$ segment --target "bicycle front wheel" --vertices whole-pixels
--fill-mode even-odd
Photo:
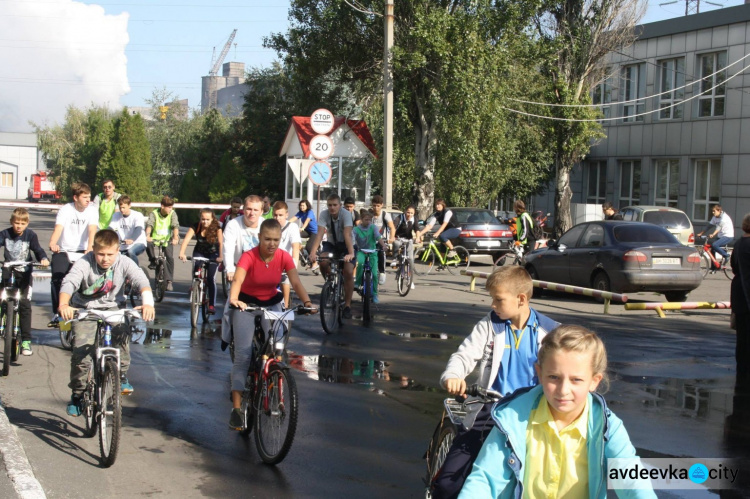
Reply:
[[[333,282],[327,281],[324,285],[321,295],[320,309],[321,321],[323,328],[327,334],[333,334],[335,328],[338,320],[339,308],[339,302],[337,298]]]
[[[84,416],[85,428],[84,436],[91,438],[96,435],[98,426],[97,427],[95,400],[94,393],[94,384],[90,382],[93,374],[94,365],[93,362],[89,368],[88,380],[86,389],[82,395],[82,415]]]
[[[227,279],[226,269],[221,272],[221,279],[222,291],[224,298],[228,298],[229,296],[229,283]]]
[[[255,410],[255,439],[258,451],[263,461],[268,464],[276,464],[282,461],[290,449],[295,435],[298,417],[298,397],[296,383],[290,372],[274,364],[269,370],[268,378],[266,379],[267,389],[258,391]],[[264,390],[267,396],[262,395]]]
[[[398,292],[400,296],[405,297],[409,293],[413,279],[413,272],[411,267],[411,263],[406,259],[398,268],[397,281]]]
[[[436,258],[434,253],[430,247],[428,247],[419,254],[415,256],[415,269],[419,275],[427,275],[431,272],[435,265],[435,260]]]
[[[438,426],[432,438],[427,454],[427,469],[429,484],[431,485],[437,477],[444,463],[448,453],[457,434],[457,428],[448,417],[444,417],[442,424]]]
[[[731,266],[732,265],[727,264],[722,267],[722,269],[727,279],[732,280],[734,276]]]
[[[118,450],[121,426],[121,392],[119,383],[118,368],[114,360],[106,360],[102,378],[99,417],[99,437],[102,465],[109,468],[115,462]]]
[[[166,290],[166,284],[164,272],[164,265],[162,262],[158,262],[154,280],[153,293],[155,302],[160,302],[163,300]]]
[[[369,324],[371,317],[371,305],[373,293],[373,283],[372,276],[371,272],[366,271],[363,278],[362,298],[363,310],[363,322],[365,325]]]
[[[4,351],[2,372],[3,376],[8,376],[11,363],[13,335],[13,315],[11,307],[11,301],[9,300],[3,310],[5,326],[4,335]],[[7,310],[11,310],[10,314]]]
[[[455,256],[447,259],[446,265],[448,269],[451,274],[460,274],[461,269],[465,269],[468,267],[469,259],[469,252],[465,247],[461,246],[454,246],[453,250],[457,253]]]
[[[199,284],[194,280],[191,288],[190,297],[190,319],[192,327],[197,327],[199,311],[200,307],[200,293]]]

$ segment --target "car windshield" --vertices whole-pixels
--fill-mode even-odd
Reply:
[[[690,223],[687,217],[684,213],[674,211],[662,210],[658,211],[648,211],[644,213],[643,220],[645,222],[667,228],[675,229],[680,228],[690,228]]]
[[[626,243],[650,243],[663,244],[678,243],[675,237],[666,230],[660,227],[641,224],[629,224],[615,227],[614,232],[615,241]]]
[[[498,220],[491,212],[483,210],[469,211],[470,210],[455,211],[454,214],[458,223],[488,223],[497,224]]]

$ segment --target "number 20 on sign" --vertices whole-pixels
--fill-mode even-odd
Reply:
[[[312,138],[309,145],[310,149],[310,153],[315,159],[322,160],[326,159],[332,155],[334,147],[333,142],[329,136],[325,135],[317,135]]]

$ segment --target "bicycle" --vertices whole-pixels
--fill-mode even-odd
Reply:
[[[423,481],[426,486],[426,497],[431,498],[433,485],[439,476],[447,455],[459,430],[462,426],[467,412],[466,408],[470,405],[492,403],[496,402],[502,398],[502,394],[489,389],[485,389],[475,384],[467,387],[466,395],[444,399],[444,411],[440,422],[436,428],[430,441],[424,457],[426,461],[427,472]],[[466,397],[475,397],[470,400]]]
[[[713,274],[722,270],[726,278],[731,280],[733,277],[733,272],[730,264],[728,263],[723,265],[716,257],[707,236],[698,236],[695,238],[697,244],[695,246],[700,256],[700,267],[704,277],[705,278],[709,273]],[[731,249],[724,245],[723,248],[731,257]],[[698,241],[703,240],[702,244]]]
[[[19,305],[22,298],[21,293],[22,289],[16,286],[15,270],[30,266],[35,267],[41,267],[41,264],[25,261],[9,261],[3,263],[2,268],[10,270],[8,279],[4,284],[0,297],[2,319],[0,319],[0,335],[3,339],[4,345],[4,349],[2,373],[3,376],[9,376],[11,362],[16,362],[19,356],[20,346],[19,336],[20,332],[19,319]],[[33,287],[29,286],[27,295],[27,299],[31,300]]]
[[[240,432],[243,437],[248,437],[254,427],[256,447],[261,458],[267,464],[275,465],[283,460],[291,448],[295,436],[298,419],[299,403],[296,383],[289,368],[284,361],[286,344],[290,333],[290,324],[294,319],[294,313],[304,315],[315,313],[315,309],[300,305],[295,308],[280,312],[260,307],[249,306],[242,312],[260,312],[272,323],[266,335],[259,320],[255,320],[255,333],[253,337],[253,354],[241,400],[241,409],[243,416],[243,425]]]
[[[411,240],[399,238],[401,244],[398,252],[395,257],[397,262],[396,273],[396,279],[399,296],[405,297],[410,291],[413,281],[413,269],[407,253],[408,244]]]
[[[468,267],[469,257],[469,252],[465,247],[458,245],[454,246],[455,255],[450,257],[447,256],[450,251],[447,247],[445,253],[441,253],[433,237],[427,245],[415,257],[415,266],[419,269],[419,273],[423,275],[429,275],[435,265],[436,259],[439,263],[438,270],[446,268],[452,274],[460,274],[460,270]]]
[[[190,290],[190,318],[192,327],[197,327],[199,311],[204,324],[209,322],[209,300],[207,292],[208,285],[207,281],[208,271],[208,267],[211,262],[210,259],[203,257],[192,257],[188,256],[186,260],[200,261],[200,265],[194,274]]]
[[[366,326],[372,320],[371,305],[374,293],[373,284],[373,276],[372,267],[368,256],[364,262],[363,274],[361,290],[358,290],[362,298],[363,322]],[[378,249],[358,249],[367,255],[377,253]]]
[[[321,323],[324,330],[327,334],[333,334],[334,330],[337,325],[340,327],[342,323],[342,317],[344,305],[344,295],[343,258],[335,258],[332,253],[320,255],[319,260],[328,259],[330,262],[330,271],[322,288],[320,305]]]
[[[77,310],[74,317],[70,322],[80,321],[90,317],[98,319],[94,343],[95,349],[91,352],[92,362],[87,377],[86,387],[81,398],[81,410],[85,423],[85,436],[94,437],[98,430],[102,466],[111,467],[116,460],[119,444],[122,421],[122,414],[120,380],[120,349],[112,344],[112,328],[134,319],[141,319],[140,313],[132,309],[109,310],[91,310]]]
[[[165,295],[167,286],[166,275],[166,259],[165,248],[169,241],[162,244],[154,240],[154,247],[159,249],[155,258],[156,262],[156,267],[154,271],[154,280],[153,293],[155,302],[161,302]]]
[[[524,249],[524,245],[519,245],[513,244],[510,249],[510,252],[504,254],[498,258],[495,262],[494,266],[503,266],[507,264],[512,265],[518,265],[522,266],[525,264]]]
[[[138,289],[133,288],[132,284],[128,278],[123,287],[123,295],[125,299],[130,301],[132,307],[136,307],[140,305],[140,293]],[[124,248],[125,244],[121,242],[120,252],[121,256],[126,258],[130,258],[128,254],[128,248]]]

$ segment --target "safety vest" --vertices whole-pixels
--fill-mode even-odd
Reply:
[[[112,218],[115,211],[118,196],[113,196],[113,199],[111,201],[107,201],[102,193],[100,198],[99,205],[99,216],[98,229],[105,229],[109,227]]]
[[[524,212],[517,217],[516,228],[516,239],[523,245],[527,244],[530,235],[533,239],[533,227],[534,223],[533,220],[528,212]],[[524,239],[520,239],[522,233],[526,236]],[[525,218],[527,223],[523,223]]]
[[[160,242],[164,242],[170,239],[172,213],[165,217],[161,216],[159,207],[153,211],[155,218],[155,222],[151,236],[153,241]]]

